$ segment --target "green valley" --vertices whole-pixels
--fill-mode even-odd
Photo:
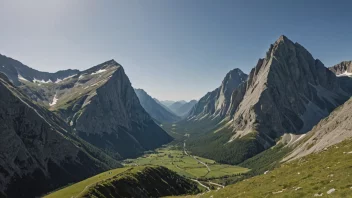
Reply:
[[[187,152],[182,151],[179,144],[172,146],[168,146],[158,149],[153,152],[148,153],[136,159],[128,159],[123,161],[123,165],[128,166],[158,165],[167,167],[167,168],[176,172],[185,177],[202,180],[206,180],[219,178],[240,175],[249,171],[249,169],[225,164],[220,164],[212,160],[196,156],[189,155]]]

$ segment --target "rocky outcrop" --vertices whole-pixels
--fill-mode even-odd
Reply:
[[[344,61],[331,67],[329,67],[330,71],[331,71],[337,75],[338,76],[352,76],[352,61]]]
[[[142,89],[135,89],[135,93],[136,93],[142,107],[147,111],[150,116],[160,123],[171,123],[180,120],[180,118],[171,112],[165,107],[159,103],[157,102]]]
[[[321,63],[318,59],[314,59],[310,53],[298,43],[294,43],[284,36],[281,36],[270,48],[264,59],[260,59],[257,65],[251,72],[245,86],[240,87],[242,90],[238,91],[239,95],[233,96],[231,104],[232,114],[230,115],[233,120],[233,128],[234,134],[230,141],[252,133],[256,134],[261,143],[265,148],[275,144],[275,139],[286,133],[293,133],[300,134],[308,132],[313,126],[338,106],[345,102],[351,94],[348,90],[344,90],[341,86],[335,75]]]
[[[222,118],[226,116],[226,115],[229,110],[231,102],[231,96],[234,90],[239,86],[246,81],[248,76],[239,69],[234,69],[229,72],[225,77],[220,87],[211,92],[209,92],[201,98],[191,111],[188,117],[193,120],[197,119],[201,119],[205,117],[218,117]]]
[[[72,134],[68,125],[52,113],[41,107],[34,104],[26,97],[14,87],[8,78],[4,74],[0,73],[0,174],[0,191],[10,197],[33,197],[49,191],[72,182],[76,182],[110,168],[120,166],[117,162],[98,149]]]
[[[25,65],[18,61],[0,54],[0,72],[5,73],[6,75],[12,83],[16,85],[20,85],[22,80],[23,81],[27,81],[41,83],[53,83],[58,82],[68,77],[76,74],[80,72],[77,70],[70,70],[72,69],[60,71],[53,73],[45,72],[41,72],[33,69]]]

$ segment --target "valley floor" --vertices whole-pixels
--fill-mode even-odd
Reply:
[[[203,180],[208,180],[221,178],[238,175],[245,173],[249,171],[249,169],[236,166],[228,165],[224,164],[220,164],[212,160],[196,156],[192,156],[184,150],[183,152],[181,149],[183,147],[172,146],[168,146],[156,150],[153,152],[144,155],[136,159],[127,159],[122,163],[126,166],[156,165],[164,166],[172,170],[185,177],[194,179]]]

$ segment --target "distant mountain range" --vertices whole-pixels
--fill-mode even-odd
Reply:
[[[143,89],[135,89],[135,91],[143,108],[156,120],[160,123],[170,123],[175,122],[180,120],[180,117],[179,117],[173,113],[166,107],[159,103],[145,92]]]

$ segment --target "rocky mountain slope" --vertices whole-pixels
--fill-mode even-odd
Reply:
[[[330,70],[338,76],[352,76],[352,61],[344,61],[331,67],[329,67]]]
[[[191,194],[195,194],[201,192],[196,183],[180,176],[176,173],[164,167],[158,166],[149,166],[145,167],[135,167],[128,170],[109,179],[100,182],[92,186],[79,197],[115,198],[116,197],[161,197],[174,195]]]
[[[351,95],[351,90],[344,84],[351,84],[350,79],[344,83],[338,78],[318,60],[313,58],[311,54],[303,47],[299,43],[294,43],[284,36],[281,36],[269,49],[264,59],[260,59],[249,75],[248,80],[232,92],[230,106],[221,125],[211,131],[216,133],[209,133],[203,136],[201,140],[197,137],[189,144],[196,154],[230,163],[238,163],[276,144],[276,141],[285,134],[302,134],[306,133],[323,118],[325,117],[338,106],[344,103]],[[230,152],[235,149],[242,151],[240,152]],[[211,93],[206,96],[212,98]],[[203,142],[202,144],[196,142]]]
[[[172,139],[166,132],[159,127],[142,107],[132,87],[130,82],[121,65],[112,60],[100,64],[84,71],[74,71],[74,74],[58,80],[52,78],[57,77],[53,74],[36,71],[12,59],[6,58],[7,63],[6,68],[17,64],[18,80],[17,87],[31,99],[41,105],[56,113],[72,127],[77,135],[94,145],[102,149],[110,155],[116,158],[123,158],[136,156],[146,150],[153,149],[171,141]],[[27,73],[32,73],[37,75],[45,73],[50,79],[33,77],[43,80],[31,80],[32,76],[28,77]],[[22,67],[26,68],[26,73],[19,72]],[[11,77],[13,74],[6,71],[5,74]]]
[[[320,121],[301,141],[297,141],[297,145],[291,145],[295,147],[295,148],[291,154],[286,157],[284,161],[296,159],[314,153],[322,151],[327,148],[331,146],[341,142],[352,137],[352,99],[349,99],[348,101],[339,107],[334,111],[326,118]]]
[[[116,158],[125,158],[135,156],[146,150],[153,149],[171,141],[173,139],[166,132],[159,127],[142,107],[132,87],[130,82],[121,65],[111,60],[80,72],[73,76],[70,76],[57,83],[35,83],[24,80],[20,80],[21,84],[19,88],[33,100],[45,106],[66,121],[70,126],[74,128],[76,134],[97,147],[102,149],[107,153]]]
[[[244,83],[247,79],[247,74],[243,73],[240,69],[236,68],[227,73],[225,77],[222,82],[221,86],[213,91],[208,93],[200,99],[191,111],[188,117],[193,120],[203,119],[206,117],[211,118],[218,117],[222,118],[226,115],[229,110],[231,102],[231,95],[236,88],[242,83]]]
[[[231,108],[237,111],[232,115],[233,119],[234,135],[230,141],[236,138],[239,138],[251,133],[256,133],[259,140],[264,147],[268,147],[275,143],[275,139],[286,133],[306,133],[321,119],[325,117],[338,106],[342,104],[348,99],[351,94],[348,90],[342,89],[335,75],[329,70],[318,60],[313,58],[311,54],[303,47],[299,43],[294,43],[284,36],[281,36],[270,48],[265,58],[259,60],[257,65],[251,72],[245,88],[246,90],[243,96],[234,96],[233,100],[237,97],[243,97],[242,102],[232,101]]]
[[[0,176],[0,191],[10,197],[32,197],[72,182],[76,182],[87,177],[120,165],[115,160],[108,156],[98,149],[72,134],[70,127],[63,121],[52,113],[45,109],[33,103],[17,89],[3,73],[0,73]]]
[[[135,89],[135,91],[142,107],[147,111],[149,115],[160,123],[169,123],[177,121],[181,119],[176,115],[171,112],[165,107],[157,102],[142,89]]]
[[[18,61],[0,54],[0,72],[5,73],[11,82],[16,85],[19,85],[21,80],[40,83],[60,82],[62,80],[68,77],[76,74],[80,72],[77,70],[67,70],[59,71],[55,73],[41,72],[33,69],[25,65]]]

